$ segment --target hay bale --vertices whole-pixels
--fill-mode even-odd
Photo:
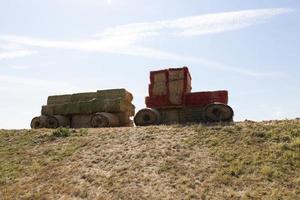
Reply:
[[[161,116],[162,122],[161,120],[161,124],[168,124],[166,125],[172,124],[176,124],[180,123],[180,117],[179,112],[180,114],[180,109],[175,109],[175,108],[173,109],[160,109],[159,112]]]
[[[178,80],[174,81],[170,81],[168,85],[169,85],[169,99],[172,104],[179,105],[183,103],[183,97],[185,93],[184,89],[185,83],[185,81],[183,80]]]
[[[69,126],[70,122],[68,118],[63,116],[59,116],[41,115],[43,116],[36,117],[32,119],[31,124],[31,128],[37,129],[38,128],[49,128],[54,129],[59,127],[62,126],[62,127]]]
[[[169,81],[180,80],[187,80],[187,79],[191,80],[191,76],[187,67],[182,67],[184,68],[170,68],[168,71],[169,78],[168,76]]]
[[[204,110],[204,117],[205,121],[210,122],[230,122],[233,120],[233,116],[234,114],[233,109],[229,106],[225,104],[219,103],[214,103],[206,106]]]
[[[47,100],[47,105],[63,104],[67,102],[71,102],[71,96],[73,95],[55,95],[53,96],[49,96]]]
[[[134,123],[133,120],[130,120],[130,122],[122,126],[125,127],[134,127]]]
[[[43,115],[54,115],[54,109],[55,105],[49,104],[51,105],[46,105],[42,106],[41,113]],[[58,105],[57,103],[56,105]]]
[[[165,83],[168,82],[168,70],[161,70],[157,71],[151,71],[150,74],[150,79],[151,83],[163,83],[161,82]]]
[[[45,115],[62,115],[83,114],[90,114],[98,112],[124,112],[128,111],[132,114],[134,114],[134,109],[135,109],[133,105],[125,101],[119,99],[107,100],[103,99],[99,100],[96,99],[91,101],[86,102],[66,103],[65,104],[53,105],[43,106],[42,109],[42,114]]]
[[[53,117],[57,120],[58,123],[58,127],[70,127],[71,124],[70,121],[69,117],[61,115],[54,115]]]
[[[46,116],[38,116],[40,117],[35,117],[31,120],[31,124],[30,125],[32,129],[46,128],[47,125],[47,121],[48,117]]]
[[[204,111],[204,107],[189,107],[181,109],[179,113],[180,123],[198,123],[203,122],[204,118],[203,117]]]
[[[168,93],[168,88],[167,83],[163,82],[159,82],[161,83],[157,83],[149,84],[149,96],[158,96],[167,95]]]
[[[71,123],[71,127],[74,128],[90,128],[92,127],[91,122],[92,115],[90,114],[81,114],[77,115],[72,115]]]
[[[135,124],[138,126],[143,126],[156,125],[160,124],[161,118],[160,114],[157,110],[149,108],[146,108],[141,110],[135,115],[134,120]]]
[[[110,113],[100,112],[102,113],[96,113],[96,114],[92,116],[91,120],[91,124],[93,128],[110,127],[115,127],[120,126],[120,123],[117,115]]]
[[[130,103],[133,99],[133,95],[124,89],[113,89],[111,90],[100,90],[96,92],[77,93],[73,94],[63,95],[59,95],[49,96],[47,101],[47,105],[52,105],[61,104],[72,103],[88,101],[91,101],[95,99],[103,100],[118,99],[124,100]]]
[[[120,113],[115,113],[113,114],[117,115],[118,118],[121,126],[123,125],[127,126],[125,125],[128,124],[131,122],[130,117],[132,116],[130,112],[118,112]]]
[[[109,90],[98,90],[97,93],[97,99],[120,99],[124,100],[128,102],[132,102],[133,98],[133,95],[129,92],[124,89],[113,89]]]
[[[90,101],[96,98],[97,97],[97,93],[95,92],[89,92],[87,93],[80,93],[72,94],[71,97],[71,101],[69,102],[75,102],[86,101]]]
[[[203,115],[204,113],[204,107],[185,107],[181,108],[176,108],[158,109],[158,110],[161,115],[161,119],[162,119],[161,123],[164,124],[176,124],[181,123],[179,124],[194,123],[199,123],[204,121]]]

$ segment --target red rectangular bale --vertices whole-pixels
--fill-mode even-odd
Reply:
[[[188,106],[205,106],[212,103],[216,102],[226,104],[228,104],[228,91],[223,90],[221,91],[215,91],[201,92],[189,93],[191,94],[186,94],[185,99],[185,105]]]

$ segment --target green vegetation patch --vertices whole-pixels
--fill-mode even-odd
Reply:
[[[62,128],[53,131],[45,130],[33,130],[11,131],[0,131],[0,192],[5,187],[18,181],[19,178],[28,177],[28,178],[40,172],[51,165],[56,165],[65,160],[80,148],[86,145],[87,140],[81,136],[81,130],[74,132],[74,137],[69,129]]]
[[[259,123],[249,122],[238,123],[230,125],[198,126],[194,126],[195,134],[186,140],[185,144],[191,147],[199,145],[208,147],[212,154],[218,158],[219,162],[214,184],[220,190],[225,190],[226,187],[234,190],[227,194],[234,195],[230,196],[224,194],[223,198],[243,197],[247,199],[255,198],[256,199],[264,198],[275,199],[298,199],[300,196],[300,150],[299,146],[300,134],[300,121],[273,121],[271,122],[263,122]]]

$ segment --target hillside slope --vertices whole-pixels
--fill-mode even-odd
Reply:
[[[197,125],[183,126],[177,125],[128,128],[88,129],[72,130],[64,129],[54,130],[0,130],[0,199],[129,199],[300,199],[300,120],[291,121],[249,122],[242,122],[229,125],[215,125],[211,126]]]

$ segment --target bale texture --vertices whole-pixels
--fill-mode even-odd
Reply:
[[[120,125],[119,120],[117,116],[117,115],[110,113],[100,112],[102,113],[96,113],[91,119],[91,124],[93,128],[111,127],[116,127]]]
[[[131,102],[133,99],[133,95],[124,89],[112,89],[110,90],[99,90],[96,92],[76,93],[75,94],[59,95],[49,96],[47,101],[47,105],[51,105],[62,104],[80,102],[91,101],[96,99],[103,100],[119,99],[127,102]]]
[[[47,118],[49,117],[45,116],[40,116],[38,117],[34,117],[31,122],[31,128],[36,129],[42,128],[46,128],[47,124]]]
[[[164,83],[168,82],[168,70],[161,70],[157,71],[151,71],[150,74],[150,82],[153,83],[159,83],[164,82]]]
[[[54,129],[59,127],[60,125],[58,120],[55,116],[45,115],[41,115],[43,116],[36,117],[32,119],[31,124],[31,128],[37,129],[38,128],[52,128]]]
[[[90,128],[92,127],[91,123],[91,119],[93,115],[91,114],[79,114],[77,115],[72,115],[71,122],[71,127],[74,128]]]
[[[115,99],[109,100],[101,99],[97,100],[98,99],[90,101],[84,102],[67,103],[63,104],[53,105],[43,106],[42,109],[42,114],[45,115],[63,115],[84,114],[90,114],[98,112],[129,112],[133,114],[134,114],[134,106],[131,104],[125,101],[119,99]]]
[[[167,83],[163,82],[159,83],[154,83],[149,85],[149,96],[158,96],[167,95],[168,93],[168,87]]]
[[[234,113],[231,107],[227,105],[220,103],[212,103],[214,104],[210,104],[204,108],[204,119],[208,122],[227,122],[232,121]]]
[[[52,116],[57,120],[58,124],[58,127],[70,127],[71,123],[70,122],[70,118],[66,116],[60,115],[54,115],[56,116]]]
[[[98,90],[97,93],[97,98],[100,99],[119,99],[123,100],[127,102],[131,102],[133,99],[133,95],[129,92],[124,89],[112,89],[110,90]]]
[[[169,99],[172,104],[178,105],[183,104],[183,100],[185,92],[184,89],[184,80],[177,80],[175,81],[171,81],[168,83],[169,87]]]
[[[146,108],[139,111],[134,118],[135,125],[140,126],[144,126],[155,125],[160,124],[161,118],[160,114],[157,110],[149,108]]]

